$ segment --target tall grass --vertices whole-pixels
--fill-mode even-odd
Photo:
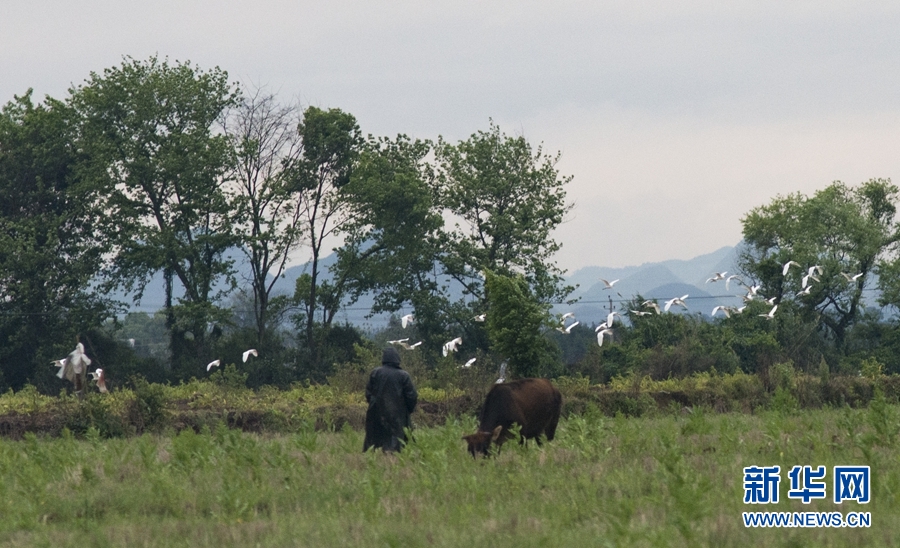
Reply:
[[[290,434],[258,435],[219,426],[105,440],[94,427],[78,438],[66,430],[57,438],[40,438],[28,433],[22,441],[0,440],[0,543],[10,546],[59,545],[136,546],[716,546],[896,546],[900,540],[900,464],[896,458],[899,409],[882,398],[868,409],[774,410],[755,415],[710,413],[701,406],[683,414],[635,418],[603,416],[594,406],[561,422],[556,440],[542,446],[508,443],[493,458],[472,460],[460,437],[475,430],[475,418],[449,419],[444,425],[417,429],[405,451],[399,455],[361,454],[362,434],[347,427],[317,432],[311,424]],[[864,464],[872,467],[872,502],[864,506],[846,502],[839,508],[828,499],[806,505],[786,498],[788,480],[783,473],[780,503],[763,508],[743,505],[742,470],[747,465],[771,466]],[[871,511],[873,523],[870,529],[745,529],[740,518],[742,511]]]

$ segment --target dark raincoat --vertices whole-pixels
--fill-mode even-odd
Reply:
[[[403,429],[411,427],[410,416],[417,403],[417,392],[408,373],[400,368],[400,356],[394,348],[386,348],[383,353],[382,365],[371,373],[366,389],[366,399],[369,405],[366,416],[366,431],[363,450],[366,451],[372,447],[380,448],[385,451],[400,451],[402,442],[407,441]]]

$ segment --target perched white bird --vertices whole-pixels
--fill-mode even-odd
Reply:
[[[783,270],[782,272],[783,276],[786,276],[791,266],[797,266],[799,269],[801,266],[800,264],[792,260],[787,261],[783,266]]]
[[[714,273],[714,276],[706,280],[706,283],[715,282],[720,280],[725,279],[725,275],[727,274],[727,270],[722,272],[718,272]]]
[[[408,314],[401,317],[401,324],[403,328],[406,328],[409,323],[414,323],[414,315],[412,314]]]
[[[767,314],[760,314],[757,316],[763,317],[769,320],[773,319],[775,313],[779,305],[775,305]]]
[[[475,363],[476,359],[477,358],[471,358],[464,364],[460,367],[469,368]]]
[[[221,360],[217,359],[209,363],[206,367],[207,372],[208,372],[213,368],[211,367],[216,367],[220,366]]]
[[[726,318],[730,317],[730,313],[728,307],[724,306],[717,306],[712,309],[711,316],[715,316],[718,311],[720,310],[724,313]]]
[[[841,271],[841,275],[849,282],[853,282],[855,281],[863,275],[863,273],[859,273],[852,276],[849,274],[842,272]]]
[[[507,362],[505,361],[501,363],[498,379],[495,382],[495,384],[499,384],[505,382],[506,378]]]
[[[661,312],[661,311],[658,305],[655,301],[649,300],[647,300],[642,303],[642,306],[649,307],[653,309],[656,313],[658,316]]]
[[[448,356],[449,353],[457,351],[457,345],[462,343],[462,337],[457,337],[446,343],[443,346],[442,352],[444,357]]]
[[[688,298],[689,294],[686,294],[681,297],[677,297],[669,300],[665,302],[664,310],[668,312],[672,305],[676,304],[681,306],[687,310],[686,302],[685,304],[684,299]]]
[[[242,353],[242,359],[245,364],[249,358],[250,354],[251,355],[255,357],[258,357],[258,353],[256,349],[249,349]]]
[[[737,279],[739,283],[743,285],[743,280],[736,274],[732,274],[734,275],[728,276],[725,280],[725,287],[727,292],[729,289],[729,284],[731,280],[736,279]]]
[[[477,322],[485,322],[486,320],[486,314],[481,314],[474,317],[473,320]]]
[[[576,326],[581,322],[576,321],[567,327],[566,328],[560,327],[557,328],[557,330],[565,334],[570,334],[572,329]]]
[[[609,335],[611,340],[613,333],[611,329],[604,329],[597,332],[597,337],[598,345],[602,347],[603,343],[603,338],[605,334]]]
[[[109,393],[105,384],[105,374],[102,368],[98,368],[93,372],[88,372],[92,377],[93,381],[97,382],[98,388],[101,393]]]
[[[605,287],[604,286],[603,290],[612,289],[615,284],[619,281],[621,281],[619,279],[611,280],[613,281],[608,281],[604,279],[599,279],[604,283]]]

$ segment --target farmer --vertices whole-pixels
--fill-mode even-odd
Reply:
[[[408,373],[400,368],[400,356],[395,348],[390,347],[383,350],[382,365],[371,373],[366,389],[366,399],[369,405],[366,416],[366,430],[363,451],[375,447],[380,448],[384,451],[401,451],[401,443],[406,441],[404,428],[411,428],[410,415],[417,404],[417,392]]]

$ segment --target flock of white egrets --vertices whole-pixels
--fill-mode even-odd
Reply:
[[[107,393],[104,370],[100,367],[91,372],[85,372],[92,360],[85,354],[83,345],[79,342],[74,350],[65,358],[50,362],[60,369],[57,375],[60,379],[68,379],[75,385],[77,393],[83,391],[83,382],[86,373],[90,375],[101,393]],[[686,294],[665,301],[662,310],[655,299],[641,302],[641,307],[650,310],[629,310],[636,317],[667,312],[676,305],[688,310],[686,301],[690,295]],[[705,283],[713,283],[724,280],[727,292],[730,282],[734,281],[748,290],[745,295],[737,295],[747,302],[763,297],[758,294],[761,285],[747,285],[736,273],[726,277],[728,271],[714,273]],[[796,295],[809,295],[812,288],[811,281],[820,282],[819,276],[824,275],[824,268],[819,265],[808,266],[807,273],[801,277],[801,290]],[[612,339],[615,317],[621,315],[614,310],[608,314],[607,319],[595,328],[598,345],[602,347],[605,335]],[[576,318],[573,312],[568,312],[561,315],[557,330],[564,334],[569,334],[580,322],[576,320],[566,326],[567,320]],[[710,315],[714,317],[721,311],[726,317],[742,313],[746,306],[736,307],[718,305],[714,307]],[[462,337],[456,337],[445,343],[441,351],[444,357],[456,352],[462,342]],[[415,350],[423,342],[410,343],[408,338],[387,341],[408,350]],[[774,318],[778,305],[774,297],[764,301],[773,306],[768,313],[757,315],[770,320]],[[803,268],[799,263],[791,260],[783,264],[782,275],[786,277],[792,267]],[[413,314],[407,314],[399,318],[404,329],[416,320]],[[856,282],[864,273],[852,274],[841,272],[847,283]],[[251,356],[258,357],[257,349],[249,349],[242,353],[242,359],[245,364]],[[605,290],[611,290],[619,279],[609,281],[601,278]],[[221,360],[217,359],[206,365],[207,372],[221,365]],[[506,361],[501,365],[499,383],[505,381],[506,369]],[[477,360],[473,357],[459,367],[471,368]],[[486,314],[481,314],[471,318],[477,322],[486,322]],[[129,340],[133,347],[133,339]]]

